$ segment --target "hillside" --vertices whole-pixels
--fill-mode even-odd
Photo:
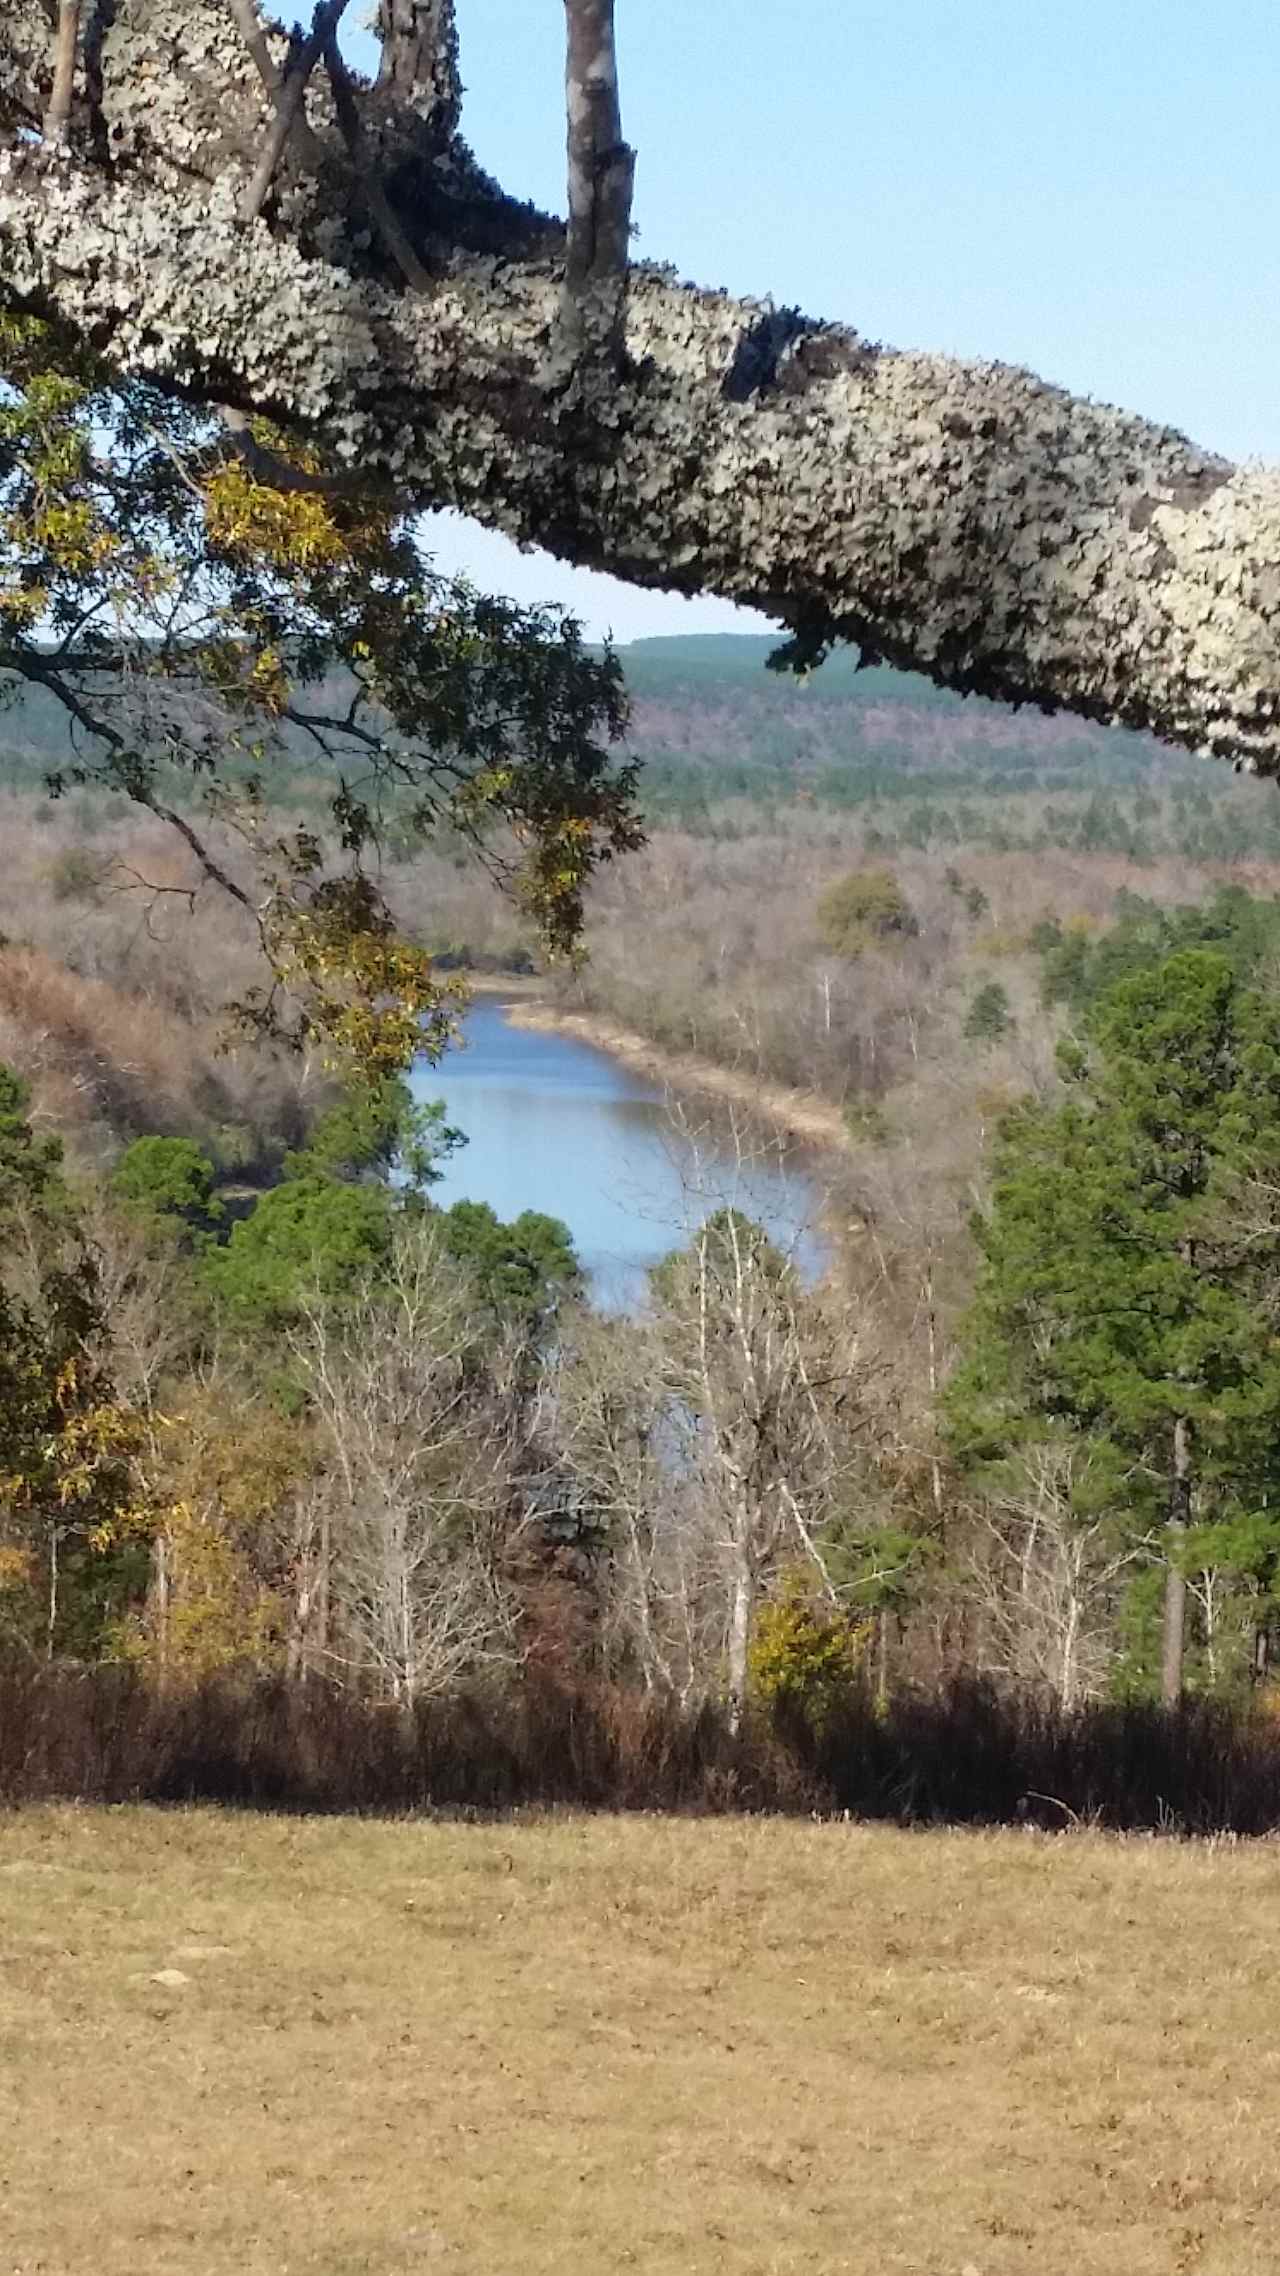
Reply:
[[[1177,850],[1207,860],[1280,853],[1280,804],[1271,791],[1134,734],[943,692],[921,678],[881,666],[860,670],[853,650],[838,654],[804,683],[767,669],[771,638],[720,635],[643,640],[621,651],[633,703],[632,745],[645,762],[644,799],[652,818],[716,830],[727,803],[772,807],[808,804],[853,811],[884,850],[979,845],[999,852],[1055,846],[1136,857]]]
[[[1280,857],[1280,804],[1273,786],[1255,784],[1138,735],[950,693],[886,666],[859,669],[856,651],[838,653],[805,682],[767,669],[773,638],[731,634],[649,638],[619,651],[634,704],[629,746],[644,763],[643,801],[651,820],[718,836],[810,806],[847,812],[872,850],[942,851],[968,846],[1001,853],[1056,848],[1142,860],[1176,853],[1203,862]],[[55,701],[37,690],[6,696],[0,682],[0,783],[29,786],[72,757],[65,719]],[[286,747],[309,777],[314,753],[305,739],[286,730]],[[309,799],[317,786],[294,778],[290,793]]]

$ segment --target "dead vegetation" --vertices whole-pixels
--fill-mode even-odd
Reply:
[[[649,2276],[1172,2276],[1263,2276],[1272,2269],[1279,2193],[1269,2147],[1280,2119],[1280,2059],[1269,2031],[1276,1858],[1272,1845],[1203,1845],[1077,1835],[910,1833],[837,1824],[556,1818],[495,1826],[237,1818],[210,1811],[42,1809],[15,1814],[0,1829],[5,2125],[4,2259],[17,2276],[402,2276],[428,2266],[468,2276],[635,2268]]]

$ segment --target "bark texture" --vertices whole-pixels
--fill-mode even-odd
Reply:
[[[568,199],[563,326],[564,344],[572,360],[596,352],[615,365],[622,355],[635,158],[622,133],[613,0],[566,0],[566,80]]]
[[[884,350],[850,331],[682,284],[657,268],[632,268],[621,318],[626,357],[556,377],[566,279],[565,232],[488,184],[456,136],[457,54],[449,0],[383,0],[389,42],[380,83],[366,94],[365,151],[431,286],[411,288],[371,219],[320,75],[306,89],[307,137],[294,139],[257,219],[238,219],[275,107],[226,0],[116,0],[93,15],[95,115],[74,122],[70,149],[34,140],[53,93],[55,32],[40,0],[7,0],[0,47],[0,296],[10,306],[54,314],[101,345],[120,366],[231,405],[305,423],[345,461],[388,476],[416,501],[455,505],[515,537],[643,585],[720,594],[776,614],[795,628],[802,658],[840,637],[949,686],[1132,725],[1269,775],[1280,771],[1280,474],[1232,466],[1173,432],[1001,366]]]

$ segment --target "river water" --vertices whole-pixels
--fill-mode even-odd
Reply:
[[[467,1015],[465,1047],[418,1071],[413,1086],[419,1099],[445,1099],[449,1121],[465,1131],[469,1143],[450,1159],[432,1196],[444,1206],[462,1198],[488,1202],[504,1220],[535,1209],[567,1223],[596,1303],[604,1310],[629,1310],[642,1301],[648,1267],[685,1240],[718,1206],[735,1205],[763,1224],[809,1278],[817,1277],[827,1258],[818,1225],[821,1195],[811,1162],[760,1146],[744,1161],[718,1124],[700,1128],[696,1109],[682,1126],[657,1088],[599,1050],[568,1037],[512,1025],[502,1001],[482,997]]]

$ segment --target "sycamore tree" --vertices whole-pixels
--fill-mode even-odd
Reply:
[[[571,952],[581,924],[583,891],[597,863],[638,842],[633,769],[614,755],[626,710],[616,658],[585,647],[576,623],[556,610],[522,609],[435,576],[402,506],[376,481],[322,482],[311,442],[255,421],[232,434],[213,412],[141,377],[123,376],[60,324],[0,316],[0,701],[25,698],[61,715],[66,751],[50,785],[94,784],[167,821],[193,858],[195,886],[226,893],[248,914],[263,947],[265,981],[237,1009],[249,1027],[317,1046],[376,1081],[446,1042],[458,990],[398,928],[380,882],[380,856],[389,831],[401,853],[436,835],[468,846],[514,896],[553,953]]]
[[[1066,1102],[1022,1105],[1007,1118],[998,1145],[989,1211],[976,1227],[983,1265],[967,1338],[970,1353],[950,1392],[952,1434],[960,1456],[1007,1500],[1014,1470],[1029,1476],[1047,1449],[1078,1447],[1058,1506],[1081,1535],[1090,1528],[1094,1570],[1146,1539],[1157,1543],[1165,1574],[1161,1688],[1167,1702],[1182,1691],[1187,1575],[1236,1573],[1265,1622],[1280,1553],[1280,1231],[1274,1209],[1256,1204],[1280,1183],[1280,1013],[1274,1000],[1243,983],[1226,955],[1202,948],[1180,952],[1111,988],[1086,1013],[1081,1040],[1063,1047]],[[1110,1532],[1097,1533],[1109,1498]]]
[[[567,222],[538,213],[482,173],[465,145],[458,37],[468,26],[465,0],[378,0],[378,68],[370,81],[351,73],[336,44],[348,0],[321,0],[294,32],[251,0],[7,0],[0,29],[0,299],[56,323],[124,380],[216,417],[248,470],[283,455],[262,426],[308,439],[320,468],[415,505],[455,505],[519,539],[634,582],[749,602],[791,626],[799,663],[842,638],[952,687],[1123,722],[1271,775],[1280,760],[1280,477],[1007,366],[901,351],[798,310],[697,288],[629,257],[634,155],[624,137],[612,0],[565,0],[568,125]]]

